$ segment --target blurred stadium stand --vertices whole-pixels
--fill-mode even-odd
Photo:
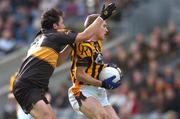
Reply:
[[[106,62],[113,62],[118,64],[123,70],[125,74],[125,80],[122,86],[118,89],[110,92],[110,100],[116,110],[122,119],[180,119],[176,117],[180,112],[180,104],[179,100],[180,92],[180,46],[180,37],[179,33],[180,29],[180,0],[116,0],[118,7],[117,13],[112,19],[108,21],[110,32],[108,40],[105,44],[104,55]],[[1,0],[0,3],[0,70],[0,119],[15,119],[15,117],[8,117],[16,108],[7,101],[9,76],[18,69],[34,35],[39,30],[39,22],[40,14],[44,9],[54,7],[62,9],[65,11],[66,16],[65,24],[70,28],[75,29],[80,31],[83,27],[82,24],[85,18],[88,14],[99,12],[99,7],[102,6],[102,0],[75,0],[51,0],[51,2],[48,0],[28,0],[24,2],[24,0]],[[60,68],[56,69],[52,78],[51,79],[50,87],[53,98],[52,103],[56,111],[57,115],[60,119],[85,119],[85,117],[79,115],[70,108],[67,100],[67,96],[60,92],[65,92],[67,95],[67,89],[71,83],[68,82],[69,76],[69,69],[70,63],[65,63]],[[138,59],[143,55],[139,52],[138,39],[143,38],[143,42],[148,49],[143,49],[147,57],[140,60]],[[7,44],[7,47],[1,47],[1,44]],[[166,73],[173,76],[167,77]],[[159,54],[159,50],[165,51]],[[153,81],[153,87],[149,86]],[[156,40],[160,41],[156,45]],[[9,39],[7,43],[5,39]],[[155,52],[151,50],[156,49]]]

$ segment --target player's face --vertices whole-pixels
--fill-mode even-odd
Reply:
[[[57,24],[55,24],[54,28],[58,30],[59,29],[64,29],[65,28],[64,21],[64,20],[62,16],[60,16],[59,21]]]
[[[104,20],[104,22],[101,26],[101,28],[98,33],[98,35],[97,33],[98,37],[100,40],[104,40],[105,39],[105,35],[106,35],[108,31],[107,26],[107,24]]]

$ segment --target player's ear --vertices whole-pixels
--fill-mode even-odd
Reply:
[[[58,29],[58,27],[56,23],[54,23],[53,26],[54,29]]]

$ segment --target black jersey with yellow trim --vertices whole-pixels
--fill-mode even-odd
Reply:
[[[61,47],[65,45],[74,43],[77,33],[72,32],[68,30],[63,31],[49,30],[42,30],[36,37],[34,41],[31,45],[28,51],[27,55],[22,64],[17,76],[17,79],[22,81],[26,83],[27,82],[33,84],[38,87],[45,88],[47,88],[49,83],[49,79],[51,76],[54,70],[57,65],[58,55],[61,49]]]
[[[71,74],[71,79],[73,84],[72,91],[76,96],[76,94],[78,95],[79,93],[80,85],[84,84],[83,83],[78,81],[77,77],[76,76],[76,71],[77,67],[82,67],[80,66],[86,67],[86,73],[87,73],[95,79],[99,80],[98,79],[100,72],[104,66],[103,58],[102,53],[102,41],[98,40],[100,41],[92,42],[94,41],[88,42],[83,42],[77,43],[76,42],[75,47],[72,53],[72,57]]]

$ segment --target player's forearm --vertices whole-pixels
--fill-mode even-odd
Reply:
[[[95,79],[85,72],[77,72],[76,77],[77,75],[77,80],[86,84],[93,85],[94,86],[101,87],[102,85],[102,81]]]
[[[72,50],[72,49],[68,44],[59,54],[57,64],[57,66],[59,66],[65,62],[68,58],[69,57]]]
[[[101,28],[100,26],[101,26],[104,20],[100,17],[98,17],[93,23],[82,32],[77,35],[76,40],[75,42],[84,41],[90,39],[93,35],[93,34],[97,32],[97,30]]]

